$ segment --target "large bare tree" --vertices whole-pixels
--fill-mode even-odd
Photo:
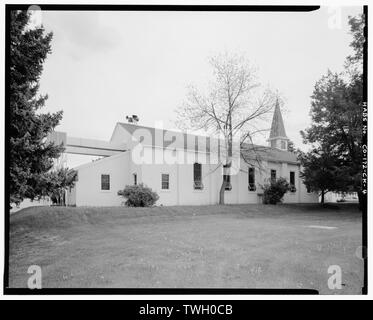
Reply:
[[[219,135],[224,140],[223,159],[218,165],[223,167],[222,182],[219,195],[219,203],[224,205],[224,196],[227,182],[231,173],[232,159],[234,155],[233,142],[238,140],[239,146],[239,156],[246,162],[260,166],[260,153],[264,152],[266,148],[255,146],[253,140],[253,135],[269,129],[258,129],[258,125],[272,110],[275,100],[275,95],[268,89],[263,89],[258,82],[256,71],[244,56],[225,53],[209,58],[213,73],[213,78],[204,93],[193,86],[189,87],[186,99],[182,107],[177,110],[178,118],[177,124],[181,129],[204,130],[215,136]]]

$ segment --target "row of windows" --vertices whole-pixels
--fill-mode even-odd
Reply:
[[[203,190],[202,175],[202,165],[196,162],[193,167],[193,186],[195,190]],[[249,191],[256,191],[255,176],[255,168],[251,167],[248,170],[248,187]],[[101,174],[101,190],[110,190],[110,175],[106,174]],[[161,189],[166,190],[170,189],[170,178],[169,174],[161,173]],[[231,175],[224,175],[223,178],[225,182],[225,190],[232,190],[231,179]],[[291,171],[290,174],[290,183],[291,191],[294,192],[296,191],[295,186],[295,172]],[[271,180],[274,181],[276,180],[276,170],[272,169],[270,173]],[[137,185],[137,175],[135,172],[133,175],[133,181],[134,185]]]
[[[101,174],[101,190],[110,190],[110,175],[108,174]],[[169,174],[162,174],[161,177],[161,185],[162,189],[169,189]],[[137,185],[137,173],[133,174],[133,184],[136,185]]]

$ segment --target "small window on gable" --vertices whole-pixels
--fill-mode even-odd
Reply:
[[[169,174],[162,174],[161,177],[161,186],[162,190],[168,190],[169,188]]]
[[[274,182],[276,181],[276,170],[272,169],[271,172],[271,181]]]
[[[255,179],[255,168],[251,167],[249,167],[248,172],[248,187],[249,191],[254,191],[256,190]]]
[[[101,190],[110,190],[110,175],[106,174],[102,174],[101,177]]]
[[[137,175],[135,172],[133,175],[133,181],[134,185],[137,185]]]

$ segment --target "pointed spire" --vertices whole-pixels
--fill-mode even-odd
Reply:
[[[278,99],[276,99],[275,111],[273,116],[271,128],[270,135],[269,139],[272,139],[280,137],[287,138],[286,134],[283,120],[280,108]]]

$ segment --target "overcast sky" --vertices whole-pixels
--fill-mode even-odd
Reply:
[[[154,126],[154,121],[164,121],[164,128],[173,129],[176,118],[175,110],[185,99],[187,85],[204,83],[209,72],[208,56],[224,51],[243,54],[258,68],[258,76],[261,84],[278,90],[285,99],[283,115],[287,134],[297,147],[303,147],[299,132],[309,125],[310,98],[315,82],[329,70],[341,72],[346,56],[352,52],[349,46],[351,37],[347,23],[347,16],[361,14],[361,7],[341,7],[341,28],[331,28],[339,18],[325,6],[317,11],[305,13],[205,12],[74,12],[46,11],[42,13],[42,21],[47,31],[53,31],[52,52],[47,58],[41,80],[40,93],[48,93],[49,97],[44,110],[51,111],[64,110],[63,120],[56,130],[65,131],[71,136],[109,140],[116,122],[124,121],[127,114],[138,114],[141,125]],[[74,166],[83,162],[82,157],[69,157],[69,166]],[[263,136],[257,143],[266,143]]]

